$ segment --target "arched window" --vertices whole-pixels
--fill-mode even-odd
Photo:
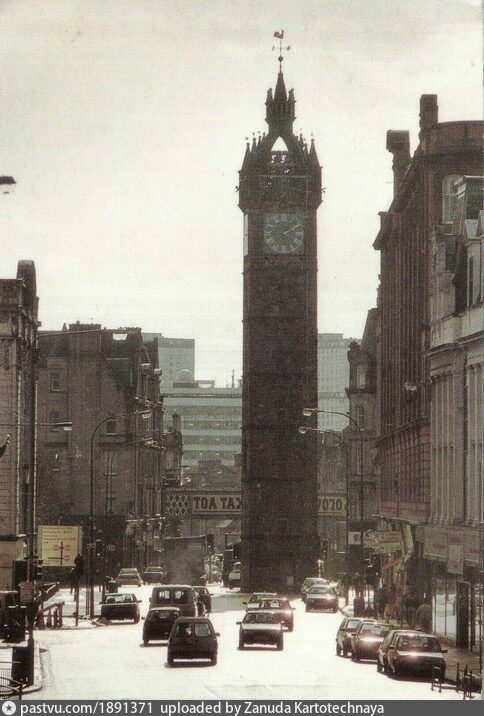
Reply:
[[[457,197],[457,191],[454,183],[462,177],[459,175],[448,175],[443,179],[442,186],[442,223],[451,223],[453,220],[454,211]]]

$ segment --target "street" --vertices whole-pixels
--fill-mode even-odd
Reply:
[[[213,600],[212,623],[220,634],[218,664],[214,666],[200,662],[179,662],[175,668],[168,667],[166,661],[166,643],[155,642],[144,648],[142,641],[142,624],[121,623],[104,627],[35,632],[40,647],[50,650],[43,655],[45,687],[28,697],[38,700],[60,698],[87,699],[311,699],[463,699],[449,686],[440,693],[431,690],[429,682],[412,677],[396,680],[377,673],[374,662],[355,663],[335,655],[335,634],[342,617],[340,613],[306,613],[300,598],[292,602],[296,608],[294,633],[285,633],[284,650],[279,653],[271,647],[246,647],[244,651],[238,651],[238,628],[236,623],[245,614],[242,602],[246,597],[219,586],[212,586]],[[147,613],[151,585],[139,588],[123,587],[122,592],[134,592],[142,601],[142,615]]]

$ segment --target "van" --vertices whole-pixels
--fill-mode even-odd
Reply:
[[[151,608],[159,606],[166,607],[173,607],[179,609],[180,616],[193,617],[197,616],[196,597],[194,589],[189,585],[176,585],[163,585],[154,587],[151,594],[150,603]]]

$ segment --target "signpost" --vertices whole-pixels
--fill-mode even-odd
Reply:
[[[39,556],[43,563],[43,567],[67,567],[71,568],[75,566],[75,557],[82,552],[82,527],[78,526],[56,525],[52,526],[39,526]]]

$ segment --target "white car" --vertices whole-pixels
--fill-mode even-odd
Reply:
[[[260,609],[260,604],[263,599],[268,598],[277,597],[277,593],[258,592],[254,592],[249,598],[248,602],[242,602],[242,604],[246,605],[246,611],[248,611],[256,609]]]
[[[240,569],[241,569],[240,562],[235,562],[228,576],[228,586],[230,590],[234,587],[240,587],[241,574]]]

